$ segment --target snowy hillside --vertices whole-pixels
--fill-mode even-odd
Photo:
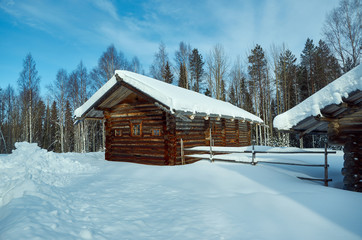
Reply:
[[[320,183],[300,180],[295,176],[323,177],[323,168],[259,164],[255,166],[232,163],[211,163],[207,161],[201,161],[191,165],[167,167],[151,166],[105,161],[103,153],[76,154],[78,153],[58,154],[40,149],[34,144],[18,143],[14,152],[9,155],[0,155],[0,239],[190,239],[362,239],[361,217],[362,213],[362,194],[338,189],[342,185],[340,171],[342,167],[342,152],[329,156],[330,167],[329,174],[333,178],[332,187],[325,187]],[[258,159],[314,163],[323,163],[324,155],[274,155],[257,156]],[[248,155],[240,154],[239,158],[249,159]]]

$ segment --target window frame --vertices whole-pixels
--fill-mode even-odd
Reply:
[[[155,129],[151,129],[151,136],[162,136],[162,132],[161,128],[153,128]],[[158,131],[158,134],[155,134],[156,131]]]
[[[131,129],[131,136],[134,137],[141,137],[143,136],[142,125],[142,121],[140,122],[131,122],[130,131]],[[135,135],[137,134],[134,134],[134,127],[137,125],[139,125],[139,134]]]
[[[114,129],[114,136],[117,137],[122,137],[123,135],[122,129],[119,128],[115,128],[117,129]]]

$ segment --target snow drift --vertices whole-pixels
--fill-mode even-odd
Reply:
[[[21,197],[25,194],[39,194],[39,186],[47,186],[60,187],[64,186],[70,182],[71,178],[80,173],[91,172],[94,167],[93,167],[88,164],[82,164],[76,161],[67,158],[65,154],[59,154],[47,151],[38,147],[36,143],[30,144],[26,142],[15,143],[16,149],[7,157],[0,157],[0,174],[1,178],[0,185],[0,207],[10,202],[13,198],[17,198]]]

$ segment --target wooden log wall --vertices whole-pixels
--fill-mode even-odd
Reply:
[[[344,177],[343,181],[345,189],[353,191],[362,192],[362,140],[360,135],[350,135],[349,140],[345,143],[344,148],[344,166],[342,169],[342,173]]]
[[[169,150],[165,145],[165,139],[164,134],[167,134],[166,121],[166,117],[163,111],[153,104],[141,99],[136,96],[131,96],[120,104],[105,112],[106,126],[106,159],[114,161],[122,161],[146,164],[159,165],[169,164],[167,155]],[[135,136],[132,131],[131,126],[141,124],[139,136]],[[155,136],[153,132],[155,130],[160,132],[160,136]]]
[[[164,113],[166,123],[164,127],[165,131],[165,145],[166,151],[165,158],[167,158],[167,163],[170,165],[176,165],[177,153],[177,146],[176,125],[176,118],[172,115],[168,113]]]
[[[251,130],[250,123],[246,122],[239,121],[238,125],[239,127],[239,146],[250,146],[251,144]]]
[[[181,138],[183,141],[184,148],[189,148],[197,146],[205,146],[205,120],[201,117],[197,117],[192,120],[186,121],[182,119],[177,117],[175,119],[176,145],[176,153],[175,164],[182,164],[181,155]],[[187,164],[192,163],[200,159],[185,158],[185,163]]]
[[[197,146],[210,146],[210,127],[212,134],[212,138],[214,142],[214,146],[229,146],[233,147],[250,145],[250,139],[249,124],[238,120],[222,119],[210,119],[206,120],[201,117],[197,117],[190,121],[185,121],[181,118],[177,118],[176,121],[177,149],[176,164],[181,164],[181,137],[183,140],[184,148],[189,148]],[[191,163],[196,161],[199,159],[185,158],[186,163]]]

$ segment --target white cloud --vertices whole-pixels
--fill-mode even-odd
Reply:
[[[72,1],[71,0],[51,2],[44,0],[37,1],[20,1],[15,3],[11,1],[1,1],[1,8],[21,22],[49,33],[56,37],[62,37],[68,41],[81,45],[87,45],[91,44],[105,47],[111,43],[129,55],[137,55],[142,62],[151,63],[159,42],[164,40],[171,60],[180,40],[187,42],[193,47],[198,47],[205,56],[216,43],[221,43],[231,57],[242,56],[257,43],[262,45],[263,49],[268,49],[272,43],[280,45],[284,42],[288,44],[295,55],[298,57],[308,36],[318,42],[326,11],[330,10],[338,0],[323,0],[315,1],[311,0],[299,1],[275,0],[245,1],[226,1],[207,0],[195,1],[191,0],[177,1],[169,1],[151,0],[140,3],[129,2],[125,3],[106,0]],[[132,10],[128,10],[123,4],[134,4]]]
[[[92,3],[97,7],[103,11],[108,14],[115,20],[119,20],[119,17],[117,13],[117,9],[113,4],[111,1],[107,0],[91,0]]]

